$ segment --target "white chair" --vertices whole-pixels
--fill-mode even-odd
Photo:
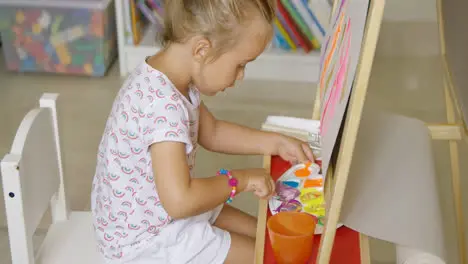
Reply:
[[[97,250],[93,229],[91,212],[69,212],[65,194],[56,107],[57,94],[44,94],[40,100],[40,108],[33,109],[25,116],[16,134],[10,153],[5,156],[1,163],[1,170],[12,259],[12,264],[95,264],[104,262]],[[51,207],[52,222],[42,243],[35,254],[33,248],[32,237],[49,206]]]

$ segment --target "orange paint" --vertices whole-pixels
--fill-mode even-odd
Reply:
[[[323,67],[320,78],[319,83],[320,95],[320,99],[322,102],[329,86],[329,80],[324,87],[324,82],[325,76],[327,72],[331,61],[334,55],[337,48],[337,42],[339,33],[343,31],[344,13],[345,15],[347,7],[348,1],[343,0],[340,5],[338,12],[337,18],[333,24],[333,25],[337,25],[335,31],[333,35],[333,40],[331,48],[326,50],[326,59],[324,59]],[[333,75],[334,67],[330,74]],[[338,46],[342,45],[340,43]]]
[[[337,62],[333,62],[332,67],[331,67],[333,70],[331,71],[330,72],[327,78],[326,83],[326,87],[329,87],[330,82],[333,76],[333,74],[336,63]]]
[[[319,178],[321,179],[308,179],[304,181],[304,188],[305,188],[322,187],[323,185],[323,179]]]
[[[310,173],[307,168],[303,168],[305,169],[302,169],[295,171],[295,176],[297,177],[304,178],[302,177],[307,177],[311,174]]]
[[[340,43],[339,60],[339,65],[335,80],[332,87],[322,112],[321,119],[321,123],[320,132],[323,136],[326,132],[328,125],[328,119],[334,118],[334,113],[336,105],[340,99],[340,95],[344,94],[345,87],[344,86],[344,82],[346,78],[348,69],[344,67],[349,66],[349,52],[351,37],[349,34],[350,30],[350,20],[348,17],[348,23],[343,26],[345,30],[343,32]]]
[[[342,13],[340,17],[340,20],[338,25],[333,35],[333,37],[332,44],[324,62],[324,65],[321,74],[320,81],[321,97],[322,101],[326,90],[324,89],[323,84],[324,78],[331,60],[335,52],[339,35],[340,35],[342,25],[344,17],[344,13]]]
[[[343,85],[345,86],[347,85],[348,77],[348,72],[351,60],[348,60],[347,62],[344,83]],[[343,90],[341,93],[340,99],[340,103],[342,103],[344,99],[344,96],[345,94]],[[350,24],[350,20],[348,20],[347,28],[346,30],[347,34],[349,32]],[[350,34],[348,34],[347,37],[350,38]]]
[[[295,171],[295,176],[298,177],[308,177],[310,175],[310,171],[308,169],[311,165],[312,163],[311,162],[307,162],[305,165],[305,168],[301,169]]]

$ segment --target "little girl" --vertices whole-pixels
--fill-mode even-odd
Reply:
[[[292,162],[305,162],[314,158],[308,145],[295,139],[277,134],[259,131],[216,119],[200,99],[200,94],[212,96],[234,85],[235,81],[243,79],[246,64],[260,55],[271,40],[273,32],[272,27],[276,0],[167,0],[165,4],[165,31],[163,35],[164,47],[161,52],[143,61],[125,81],[115,100],[99,147],[96,173],[93,181],[92,206],[98,248],[108,263],[161,264],[253,263],[256,226],[256,219],[228,205],[237,194],[243,192],[253,192],[260,198],[267,198],[274,193],[274,184],[267,172],[262,169],[227,170],[221,169],[214,177],[193,177],[195,154],[199,145],[211,151],[233,154],[253,154],[278,155]]]

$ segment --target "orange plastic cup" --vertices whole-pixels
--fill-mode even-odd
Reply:
[[[308,262],[312,254],[312,248],[314,239],[314,235],[317,222],[317,218],[309,214],[301,212],[281,212],[271,217],[270,217],[267,223],[267,227],[275,258],[278,264],[304,264]]]

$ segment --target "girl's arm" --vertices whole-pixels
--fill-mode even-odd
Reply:
[[[270,155],[277,154],[275,152],[282,139],[280,135],[276,133],[262,131],[246,127],[232,123],[216,119],[203,103],[200,106],[200,114],[199,143],[206,149],[211,151],[229,154],[264,155]]]
[[[180,142],[171,142],[167,141],[153,144],[150,148],[155,182],[159,197],[167,213],[174,219],[184,218],[200,214],[213,209],[227,200],[231,192],[231,188],[228,183],[228,176],[217,176],[206,178],[191,178],[186,158],[185,144]],[[238,192],[244,191],[247,185],[248,176],[239,171],[233,175],[238,179]]]

